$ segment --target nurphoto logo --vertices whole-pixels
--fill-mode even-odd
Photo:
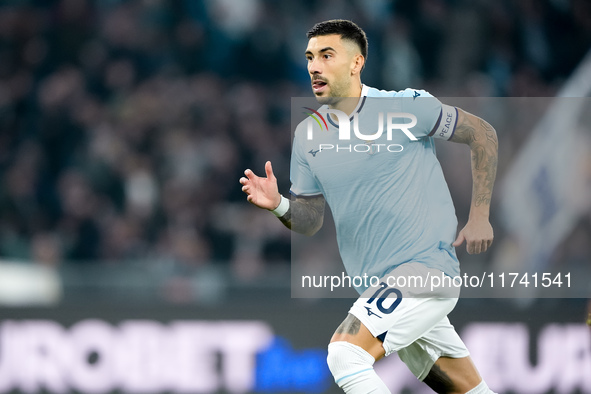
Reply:
[[[329,150],[333,149],[337,152],[342,151],[372,153],[379,152],[381,147],[386,151],[395,153],[403,151],[403,146],[399,144],[383,144],[371,143],[381,138],[386,128],[386,139],[391,142],[394,131],[401,131],[412,141],[418,140],[409,129],[417,125],[417,119],[415,115],[409,113],[395,112],[389,112],[385,115],[383,112],[379,112],[377,118],[377,131],[372,134],[365,134],[360,131],[359,124],[359,113],[354,114],[351,119],[342,111],[334,109],[327,109],[323,111],[324,115],[314,109],[307,107],[302,107],[306,110],[311,112],[304,112],[308,115],[307,124],[307,140],[314,140],[314,122],[318,125],[321,131],[328,131],[329,129],[326,117],[333,115],[332,120],[336,119],[338,127],[338,141],[351,141],[351,120],[353,124],[353,132],[355,137],[366,142],[362,144],[352,145],[345,145],[326,143],[319,144],[318,151]],[[411,122],[404,122],[409,119]],[[384,115],[386,120],[384,123]]]

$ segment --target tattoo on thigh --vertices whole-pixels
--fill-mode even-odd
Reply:
[[[454,391],[454,385],[451,379],[446,372],[440,369],[438,365],[434,364],[429,373],[423,382],[429,386],[433,390],[437,393],[442,394],[450,393]]]
[[[346,334],[355,335],[359,332],[361,323],[359,319],[354,316],[349,314],[345,320],[340,324],[336,331],[337,334]]]

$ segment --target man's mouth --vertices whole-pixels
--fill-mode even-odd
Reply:
[[[316,79],[318,80],[312,80],[312,87],[315,94],[319,94],[323,92],[326,88],[327,84],[325,81]]]

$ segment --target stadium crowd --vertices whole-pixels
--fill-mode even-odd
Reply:
[[[260,174],[265,160],[272,160],[283,194],[287,194],[290,148],[290,97],[311,96],[304,55],[305,33],[316,21],[338,17],[354,20],[367,31],[371,49],[363,78],[365,83],[386,89],[423,88],[440,97],[552,96],[591,46],[591,3],[586,0],[483,0],[473,1],[451,0],[344,0],[280,2],[269,0],[152,0],[134,1],[112,0],[7,0],[0,5],[0,254],[1,258],[31,260],[50,265],[108,263],[138,259],[173,262],[179,270],[228,262],[242,276],[254,275],[271,265],[290,260],[290,232],[280,229],[272,215],[264,215],[246,203],[237,181],[246,167]],[[588,217],[581,223],[575,249],[563,248],[588,255],[591,230]],[[497,130],[505,146],[523,142],[518,130]],[[450,183],[454,195],[470,195],[470,182]]]

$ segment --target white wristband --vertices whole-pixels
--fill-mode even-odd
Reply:
[[[290,200],[286,198],[283,196],[281,196],[281,200],[279,205],[278,206],[278,207],[271,211],[276,217],[282,217],[288,210],[290,206]]]

